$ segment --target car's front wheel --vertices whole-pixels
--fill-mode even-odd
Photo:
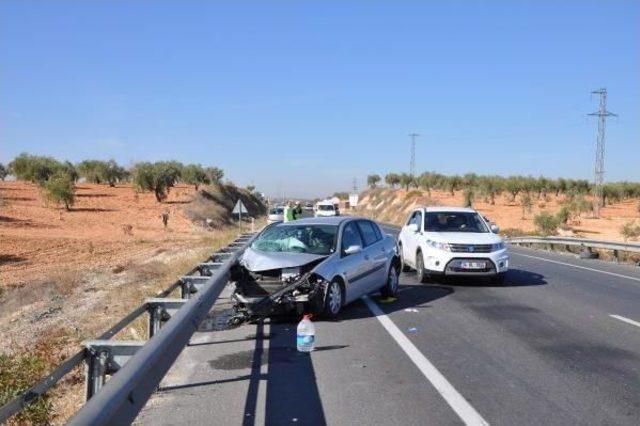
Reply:
[[[417,280],[421,283],[426,283],[428,280],[428,276],[424,268],[424,261],[422,252],[418,252],[416,255],[416,274]]]
[[[398,272],[396,267],[392,265],[389,270],[386,283],[381,289],[381,295],[385,297],[395,297],[398,291],[399,281],[398,276]]]
[[[335,319],[338,315],[341,309],[343,302],[343,296],[341,287],[338,281],[334,280],[328,284],[325,296],[323,313],[326,318]]]

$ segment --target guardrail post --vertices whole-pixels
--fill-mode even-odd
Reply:
[[[106,366],[108,358],[108,354],[107,350],[95,350],[91,347],[87,347],[87,352],[85,373],[86,389],[86,400],[88,400],[98,393],[104,384],[106,371]]]
[[[616,263],[619,263],[619,254],[618,250],[615,250],[614,248],[613,252],[613,256]]]
[[[149,339],[153,337],[160,329],[164,308],[159,305],[154,306],[149,306],[148,312],[149,314],[149,325],[148,329]]]
[[[86,386],[86,399],[89,400],[99,392],[105,384],[106,379],[106,375],[114,375],[144,344],[144,342],[134,341],[91,340],[83,343],[87,351],[85,376]]]
[[[191,290],[191,283],[187,281],[182,280],[180,281],[181,289],[181,298],[186,300],[190,298]]]
[[[145,301],[149,315],[149,339],[153,337],[160,329],[164,322],[168,321],[186,302],[186,300],[180,299],[158,298],[147,298]]]

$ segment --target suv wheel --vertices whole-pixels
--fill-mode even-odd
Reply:
[[[392,265],[389,269],[387,280],[385,284],[381,289],[381,295],[385,297],[395,297],[397,293],[399,284],[398,273],[396,267]]]
[[[418,252],[416,255],[416,274],[417,280],[421,283],[426,283],[428,280],[428,276],[424,268],[424,261],[422,252]]]

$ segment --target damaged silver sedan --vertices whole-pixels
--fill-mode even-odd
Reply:
[[[335,318],[343,306],[368,293],[379,291],[386,296],[393,296],[397,294],[400,263],[395,238],[385,234],[375,222],[362,218],[341,216],[337,217],[312,218],[271,225],[265,228],[243,255],[233,275],[236,287],[233,296],[236,313],[232,322],[237,324],[242,322],[255,320],[278,313],[292,312],[321,314],[329,318]]]

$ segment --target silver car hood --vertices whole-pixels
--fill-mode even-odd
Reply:
[[[326,255],[320,255],[305,253],[268,252],[263,252],[255,250],[249,247],[244,252],[240,260],[241,265],[252,272],[257,272],[275,269],[296,267],[303,266],[319,259],[326,258]]]

